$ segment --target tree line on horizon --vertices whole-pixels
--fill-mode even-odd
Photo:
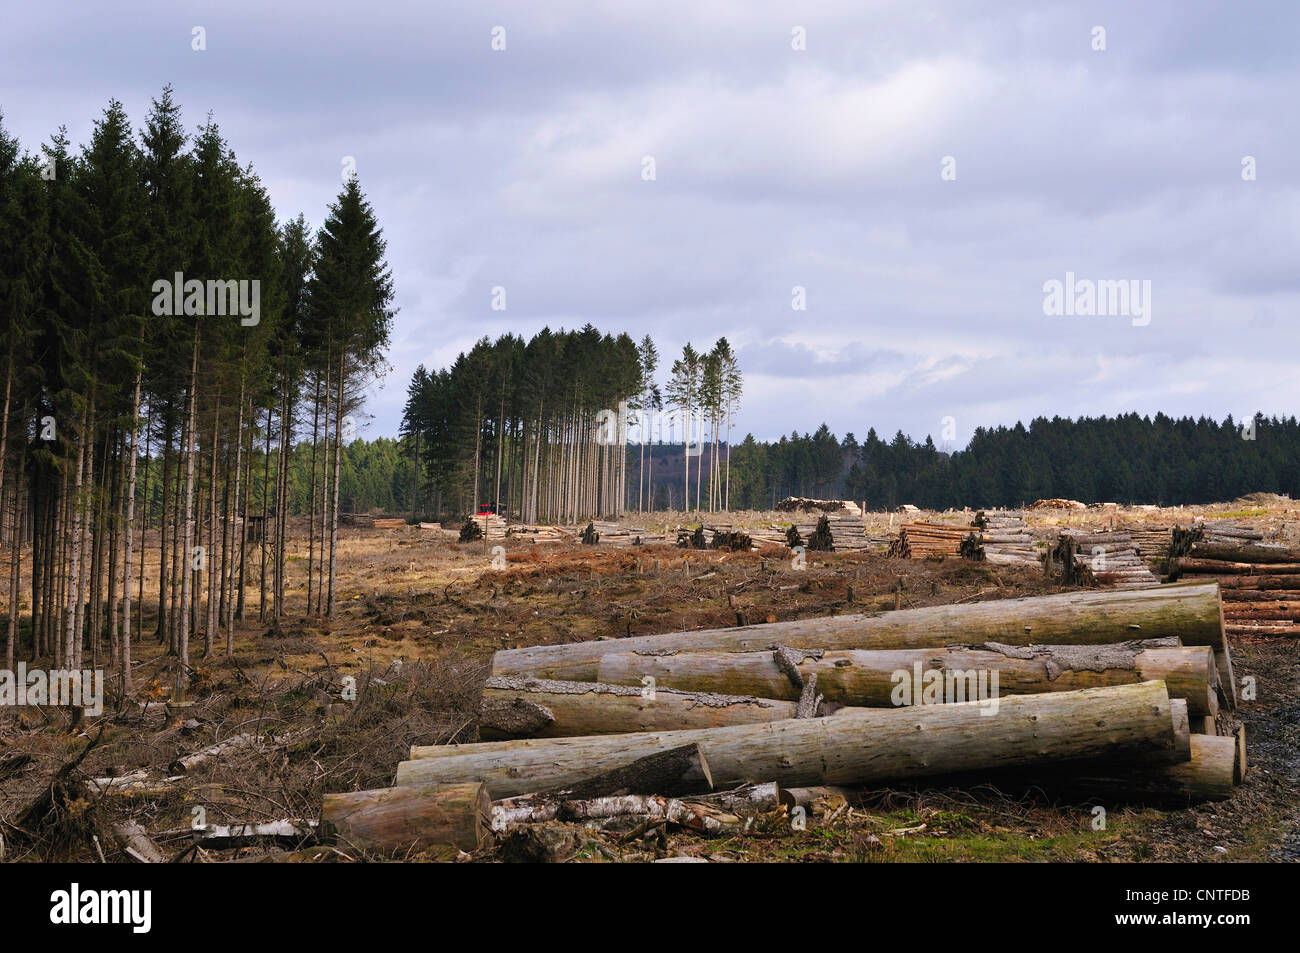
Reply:
[[[1041,499],[1058,498],[1127,504],[1188,505],[1228,501],[1252,492],[1273,492],[1296,496],[1300,488],[1300,426],[1295,417],[1240,420],[1129,414],[1091,418],[1039,417],[1028,424],[976,429],[967,447],[952,453],[939,449],[930,436],[920,443],[899,432],[886,442],[871,428],[860,444],[851,432],[838,441],[825,425],[810,433],[760,443],[749,436],[735,447],[732,461],[738,507],[759,510],[788,495],[855,500],[873,510],[887,510],[906,503],[933,510],[968,507],[1019,507]]]
[[[137,133],[120,101],[110,100],[83,147],[73,147],[63,126],[33,153],[0,125],[0,513],[0,547],[6,548],[5,663],[10,669],[19,650],[63,668],[111,665],[131,690],[131,642],[141,637],[148,596],[157,639],[174,659],[176,688],[182,691],[190,675],[190,640],[202,636],[204,656],[212,654],[223,631],[227,655],[253,589],[260,619],[284,615],[287,517],[296,504],[308,513],[308,614],[333,615],[342,464],[364,385],[381,369],[391,325],[393,290],[381,231],[354,175],[346,182],[314,234],[302,216],[278,223],[269,194],[251,165],[241,164],[211,115],[191,134],[170,87],[165,87]],[[290,462],[309,468],[305,498],[291,499]],[[145,561],[158,570],[158,590],[145,594]],[[20,591],[23,551],[29,546],[28,589]],[[158,528],[148,552],[144,532]]]
[[[977,429],[967,447],[953,453],[939,448],[930,437],[918,442],[899,432],[886,442],[871,428],[861,443],[851,432],[838,439],[825,424],[812,431],[762,442],[749,435],[730,448],[723,440],[718,459],[730,454],[730,504],[734,510],[769,510],[787,496],[852,500],[872,510],[889,510],[908,503],[927,509],[1017,507],[1048,497],[1128,504],[1189,505],[1228,501],[1255,491],[1300,496],[1300,427],[1295,418],[1255,418],[1253,429],[1240,421],[1130,414],[1092,418],[1036,418],[1028,424]],[[374,496],[363,490],[352,498],[357,509],[396,512],[417,508],[423,513],[462,517],[469,509],[453,499],[451,508],[439,510],[428,495],[420,502],[406,482],[415,479],[409,463],[413,437],[406,436],[393,453],[358,459],[355,485],[379,487]],[[702,457],[686,457],[682,443],[633,444],[628,447],[625,466],[632,473],[642,464],[653,477],[653,492],[638,494],[631,482],[626,486],[625,512],[709,510],[685,506],[684,459],[697,470]],[[390,468],[373,475],[366,470],[372,464]]]

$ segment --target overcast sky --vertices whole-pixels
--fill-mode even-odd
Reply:
[[[95,2],[6,4],[0,36],[0,104],[8,127],[33,149],[63,122],[79,144],[111,96],[123,100],[137,129],[163,84],[172,83],[191,129],[211,110],[242,162],[253,162],[285,219],[301,211],[318,227],[350,155],[386,234],[398,306],[386,379],[371,392],[363,436],[394,435],[412,369],[447,365],[479,336],[583,325],[655,337],[667,365],[687,340],[702,349],[724,334],[736,348],[747,388],[737,427],[765,439],[827,423],[836,432],[930,435],[943,444],[942,418],[953,417],[958,446],[975,428],[1045,415],[1295,413],[1300,405],[1300,207],[1296,94],[1300,87],[1300,6],[1292,2],[874,2],[778,3],[761,0],[659,0],[655,3],[505,2]],[[1044,283],[1081,279],[1150,281],[1149,314],[1046,315]],[[491,310],[493,287],[506,288],[506,311]],[[791,308],[794,287],[806,288],[806,311]],[[493,28],[504,27],[505,50],[493,50]],[[194,51],[194,27],[203,27],[207,49]],[[654,181],[643,178],[644,157],[654,157]]]

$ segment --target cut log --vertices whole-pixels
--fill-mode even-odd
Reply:
[[[175,774],[186,773],[209,759],[219,757],[231,751],[257,744],[257,737],[252,734],[245,733],[234,736],[194,753],[178,758],[171,764],[169,769]]]
[[[679,691],[658,686],[643,694],[642,688],[593,682],[574,682],[492,675],[486,682],[480,714],[480,734],[486,740],[525,737],[556,737],[711,727],[782,720],[796,716],[795,702],[741,696]]]
[[[1212,578],[1219,583],[1221,590],[1265,590],[1300,591],[1300,580],[1292,575],[1256,575],[1252,576],[1232,575],[1223,575]],[[1211,580],[1198,578],[1197,582]]]
[[[137,821],[126,821],[115,826],[113,830],[126,854],[141,863],[168,863],[168,857]]]
[[[352,854],[371,853],[404,855],[410,852],[426,852],[441,858],[454,857],[459,850],[471,852],[482,846],[487,836],[491,805],[484,785],[471,779],[455,783],[397,787],[324,796],[321,820],[321,835],[336,842],[339,849]]]
[[[560,819],[575,821],[599,821],[614,818],[637,818],[664,821],[703,833],[718,834],[743,826],[743,818],[708,803],[688,801],[656,795],[624,795],[577,801],[566,801],[561,806]]]
[[[712,804],[729,812],[746,816],[768,812],[778,807],[781,802],[781,788],[774,782],[747,784],[731,790],[690,797],[685,800]]]
[[[859,788],[839,786],[813,786],[809,787],[780,788],[780,803],[788,808],[802,807],[810,811],[816,802],[836,798],[843,798],[847,803],[854,804],[861,803],[865,792]]]
[[[1170,761],[1177,757],[1173,709],[1163,682],[1148,683],[999,699],[996,716],[981,702],[887,710],[847,709],[830,718],[794,719],[766,724],[607,736],[416,747],[396,771],[398,786],[481,779],[496,798],[574,785],[594,775],[627,765],[646,755],[692,743],[700,744],[716,785],[725,786],[770,779],[788,786],[869,783],[955,771],[1094,758]]]
[[[922,681],[934,688],[933,701],[963,701],[993,696],[1029,694],[1158,680],[1166,680],[1170,697],[1187,699],[1193,715],[1213,714],[1218,708],[1214,653],[1208,646],[1178,647],[1172,638],[1164,645],[1136,642],[1097,646],[1015,646],[992,644],[977,648],[919,649],[884,651],[836,651],[802,657],[796,664],[802,680],[817,676],[816,688],[828,701],[850,706],[883,708],[920,703],[930,698],[922,692]],[[634,686],[650,675],[657,684],[684,691],[730,693],[798,701],[801,694],[773,652],[660,654],[610,653],[599,659],[599,681]]]
[[[1235,735],[1229,736],[1233,741],[1235,746],[1234,775],[1234,783],[1239,784],[1244,782],[1247,772],[1246,728],[1244,724],[1238,726]]]
[[[1300,564],[1300,553],[1283,547],[1272,547],[1254,544],[1232,545],[1209,542],[1195,542],[1187,556],[1194,558],[1241,563],[1262,564]]]
[[[159,832],[157,837],[161,839],[188,838],[208,849],[231,849],[267,843],[276,843],[282,846],[303,846],[316,840],[318,822],[310,819],[285,819],[273,821],[226,825],[208,825],[197,828],[182,828]]]
[[[1221,583],[1222,596],[1225,606],[1225,611],[1234,604],[1275,603],[1278,608],[1300,602],[1300,590],[1294,589],[1248,589],[1232,588]]]
[[[828,650],[929,648],[940,645],[996,642],[1006,644],[1104,644],[1136,639],[1180,637],[1184,645],[1223,646],[1222,618],[1217,585],[1211,582],[1159,586],[1145,589],[1071,592],[1047,596],[902,610],[876,615],[852,615],[560,645],[528,647],[496,652],[492,674],[527,674],[539,677],[598,681],[600,656],[616,652],[723,652],[768,651],[775,645]]]
[[[1247,562],[1208,559],[1189,557],[1180,557],[1173,562],[1179,572],[1191,574],[1216,575],[1236,575],[1267,574],[1276,576],[1300,574],[1300,563],[1276,563],[1262,564]]]
[[[1236,621],[1282,621],[1287,622],[1300,621],[1300,605],[1292,605],[1283,608],[1263,607],[1248,604],[1244,606],[1225,605],[1225,622],[1229,624]]]
[[[492,829],[499,832],[521,824],[546,822],[561,819],[571,820],[618,816],[608,812],[608,805],[620,799],[629,815],[644,817],[656,810],[645,806],[646,795],[605,797],[600,799],[576,800],[554,795],[526,795],[493,802],[492,808]],[[729,791],[681,798],[682,802],[701,805],[723,814],[730,814],[742,817],[758,815],[775,809],[780,803],[781,792],[776,783],[745,785]],[[595,801],[605,802],[605,807],[595,805]]]
[[[143,771],[120,778],[105,778],[91,779],[86,782],[89,793],[121,797],[164,797],[177,794],[184,790],[185,777],[178,775],[155,780],[149,780]]]
[[[1238,623],[1236,624],[1229,624],[1225,627],[1228,634],[1232,635],[1256,637],[1295,637],[1300,636],[1300,623],[1290,624],[1270,624],[1264,623],[1253,625]]]

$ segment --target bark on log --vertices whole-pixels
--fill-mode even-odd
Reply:
[[[1173,709],[1163,681],[999,699],[996,715],[981,702],[890,710],[850,709],[829,718],[797,719],[757,725],[564,739],[545,739],[412,748],[412,759],[399,765],[396,782],[399,786],[481,779],[497,798],[543,789],[570,787],[593,775],[628,764],[649,754],[694,742],[701,746],[716,785],[734,785],[768,778],[790,786],[868,783],[956,771],[1107,757],[1143,760],[1172,760],[1177,756]]]
[[[1224,575],[1213,578],[1223,590],[1278,590],[1292,592],[1300,591],[1300,580],[1292,575],[1258,575],[1254,576]]]
[[[638,818],[650,820],[661,820],[705,834],[721,834],[743,826],[743,818],[712,805],[656,795],[622,795],[579,801],[567,801],[562,806],[559,819],[577,821],[602,821],[614,818]]]
[[[1300,621],[1300,605],[1292,605],[1288,607],[1260,607],[1256,605],[1250,605],[1243,607],[1225,606],[1225,622],[1229,624],[1235,621],[1249,621],[1253,620],[1268,621],[1281,621],[1285,622]]]
[[[1279,576],[1300,574],[1300,563],[1275,563],[1263,564],[1247,562],[1219,560],[1189,557],[1179,557],[1174,563],[1180,573],[1212,575],[1239,575],[1266,574]]]
[[[492,829],[499,832],[521,824],[546,822],[556,820],[617,816],[601,812],[601,808],[593,806],[593,800],[575,800],[553,795],[527,795],[495,801],[492,806]],[[744,816],[756,815],[775,809],[780,803],[781,792],[777,785],[771,782],[763,784],[745,785],[734,790],[679,799],[686,803],[703,805],[722,813]],[[637,795],[623,801],[630,815],[644,817],[651,811],[644,806],[644,800],[636,803],[635,798],[643,799],[655,796]],[[608,804],[621,798],[598,798]]]
[[[774,781],[743,785],[735,789],[686,798],[686,800],[712,804],[732,813],[747,815],[764,813],[775,809],[780,803],[781,788]]]
[[[486,682],[480,714],[480,734],[487,740],[524,737],[558,737],[711,727],[782,720],[796,716],[796,703],[771,699],[679,691],[659,686],[645,698],[638,681],[635,687],[594,682],[573,682],[491,675]],[[545,717],[526,715],[532,708],[543,709]]]
[[[1300,623],[1292,624],[1272,624],[1249,625],[1248,624],[1229,624],[1225,627],[1228,634],[1233,635],[1256,637],[1295,637],[1300,636]]]
[[[566,787],[564,794],[570,801],[632,794],[664,794],[672,796],[703,793],[712,790],[713,782],[708,764],[698,743],[688,743],[675,748],[650,753],[626,765],[615,767]]]
[[[847,803],[854,804],[861,803],[865,793],[861,788],[838,786],[813,786],[809,787],[780,788],[780,803],[788,808],[802,807],[810,811],[816,801],[843,797]]]
[[[1225,611],[1236,604],[1274,603],[1279,608],[1300,602],[1300,590],[1237,589],[1224,586],[1222,596],[1225,606]]]
[[[120,778],[104,778],[90,779],[85,783],[90,794],[126,797],[163,797],[179,793],[184,790],[187,779],[180,775],[154,780],[149,780],[143,771]]]
[[[115,826],[113,830],[126,854],[141,863],[166,863],[169,858],[153,840],[139,823],[134,821],[126,821]]]
[[[271,842],[286,846],[298,846],[313,842],[317,839],[318,822],[310,819],[285,819],[273,821],[226,825],[209,825],[198,828],[182,828],[159,832],[156,836],[160,839],[166,839],[186,837],[206,848],[213,849],[231,849]]]
[[[1292,550],[1250,544],[1240,545],[1231,545],[1208,542],[1196,542],[1192,546],[1188,556],[1192,558],[1254,564],[1273,564],[1300,563],[1300,553]]]
[[[689,651],[727,652],[766,651],[779,644],[797,648],[837,650],[927,648],[940,645],[996,642],[1006,644],[1100,644],[1169,636],[1180,637],[1185,645],[1223,645],[1223,629],[1218,588],[1212,581],[1117,591],[1083,591],[1036,597],[902,610],[876,615],[850,615],[562,645],[528,647],[496,652],[492,674],[526,674],[540,677],[597,681],[601,656],[616,652]]]
[[[485,785],[469,779],[455,783],[397,787],[324,796],[321,820],[321,834],[335,841],[340,850],[350,853],[375,852],[383,854],[415,852],[428,852],[440,857],[453,857],[459,849],[470,853],[482,846],[487,835],[491,807]]]
[[[232,737],[194,753],[178,758],[171,764],[169,769],[175,774],[186,773],[209,759],[222,756],[230,751],[257,744],[257,737],[252,734],[243,733]]]
[[[1212,714],[1218,710],[1217,679],[1213,651],[1207,646],[1179,648],[1175,639],[1096,646],[1011,646],[992,644],[984,647],[882,651],[839,651],[804,657],[797,665],[801,680],[817,677],[817,690],[828,701],[844,705],[881,708],[920,703],[923,697],[916,684],[925,678],[936,679],[936,701],[963,701],[992,694],[1020,695],[1158,680],[1166,680],[1170,697],[1187,699],[1193,715]],[[651,675],[657,684],[684,691],[731,693],[791,700],[801,697],[774,653],[687,653],[672,655],[607,654],[600,659],[600,681],[633,685]],[[978,675],[984,675],[984,689],[977,695]],[[955,699],[944,687],[961,690]],[[972,672],[977,682],[967,680]]]

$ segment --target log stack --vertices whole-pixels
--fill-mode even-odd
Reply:
[[[1170,572],[1181,578],[1217,581],[1221,587],[1226,631],[1231,635],[1300,637],[1300,551],[1277,544],[1266,543],[1258,530],[1226,524],[1203,524],[1174,544],[1174,549],[1186,552],[1171,559]]]
[[[1074,572],[1100,585],[1118,588],[1140,588],[1158,584],[1161,579],[1144,560],[1130,534],[1123,532],[1093,533],[1082,529],[1066,528],[1061,530],[1057,545],[1052,552],[1074,560]]]
[[[1020,511],[979,510],[972,525],[979,531],[978,541],[983,560],[995,565],[1010,565],[1033,566],[1040,564],[1042,553]]]
[[[1147,524],[1136,524],[1117,527],[1116,531],[1128,534],[1139,555],[1147,566],[1154,574],[1163,575],[1167,572],[1167,563],[1170,553],[1172,527]]]
[[[470,520],[478,525],[484,540],[505,539],[507,532],[507,521],[499,515],[492,513],[484,513],[471,516]]]
[[[873,534],[868,532],[860,516],[846,510],[811,514],[799,511],[792,512],[789,522],[775,522],[761,527],[744,529],[751,537],[755,545],[787,545],[787,531],[792,524],[805,542],[815,533],[820,517],[825,515],[832,537],[835,552],[883,551],[891,543],[888,534]],[[711,533],[714,527],[705,527]]]
[[[709,630],[497,651],[483,694],[479,736],[494,739],[469,744],[417,746],[398,767],[393,788],[333,798],[322,820],[354,849],[400,852],[403,838],[424,852],[474,850],[486,823],[499,834],[559,819],[601,830],[643,830],[664,823],[710,835],[746,830],[746,818],[802,803],[825,786],[867,786],[919,782],[1031,784],[1093,796],[1177,805],[1229,797],[1246,770],[1240,737],[1217,735],[1234,701],[1217,585],[1187,584],[1120,592],[1096,591]]]
[[[506,531],[506,535],[513,539],[531,543],[559,543],[569,541],[573,538],[573,534],[554,525],[521,525],[510,525]]]
[[[951,524],[919,521],[902,524],[896,538],[891,541],[887,553],[889,557],[918,559],[956,557],[961,555],[962,545],[972,534],[971,528]]]

